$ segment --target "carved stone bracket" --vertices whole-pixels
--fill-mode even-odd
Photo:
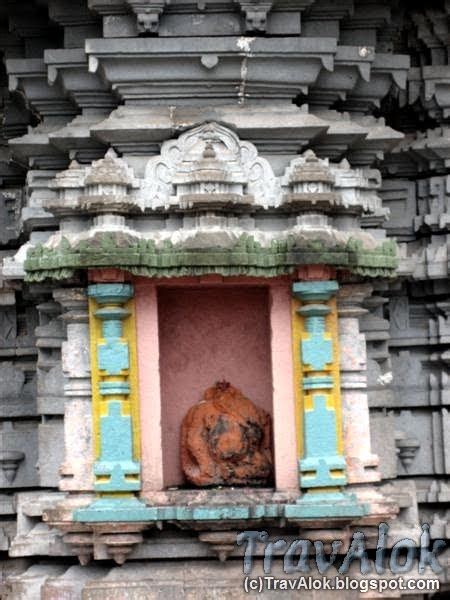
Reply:
[[[203,532],[199,534],[199,540],[208,544],[213,552],[214,552],[221,562],[225,562],[230,554],[235,550],[237,533],[236,531],[221,531],[217,532],[211,531],[213,532]]]
[[[90,562],[92,558],[98,559],[111,558],[119,565],[123,564],[136,545],[142,543],[143,539],[142,530],[149,526],[141,523],[137,523],[129,524],[125,523],[115,524],[104,523],[96,525],[58,523],[54,523],[57,527],[65,532],[63,539],[65,543],[71,546],[78,557],[80,564],[86,565]]]
[[[159,23],[159,19],[167,3],[167,0],[126,0],[128,4],[136,15],[136,20],[138,32],[143,33],[150,33],[154,34],[158,32]]]
[[[267,25],[267,16],[272,7],[273,1],[243,0],[238,1],[245,16],[246,31],[253,32],[265,32]]]

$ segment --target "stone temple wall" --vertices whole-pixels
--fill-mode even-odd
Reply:
[[[0,599],[243,598],[242,549],[235,545],[236,531],[245,529],[248,517],[222,517],[218,507],[243,502],[218,490],[204,490],[203,502],[212,508],[208,518],[156,511],[150,528],[100,523],[94,532],[83,522],[75,528],[71,515],[91,502],[102,484],[93,465],[96,442],[90,428],[93,397],[89,343],[93,303],[87,299],[87,284],[134,282],[138,309],[144,280],[186,276],[216,283],[235,277],[315,279],[309,272],[322,267],[323,280],[340,279],[337,303],[323,292],[318,299],[336,319],[330,333],[340,340],[340,372],[314,369],[339,387],[342,400],[342,440],[348,490],[372,509],[356,526],[373,535],[373,527],[389,514],[392,538],[417,537],[422,523],[429,523],[431,539],[450,540],[450,283],[450,62],[449,0],[297,0],[4,0],[0,6],[0,519]],[[288,457],[296,427],[279,426],[285,414],[274,401],[276,460],[276,492],[252,490],[245,499],[248,507],[262,507],[275,537],[328,539],[351,537],[354,518],[343,522],[324,509],[313,526],[296,510]],[[141,482],[146,498],[180,507],[180,499],[163,490],[158,412],[146,407],[149,426],[141,432],[149,482]],[[272,360],[287,361],[276,333],[284,331],[283,292],[271,289]],[[449,550],[441,554],[441,596],[450,590]],[[149,349],[158,338],[157,325],[142,313],[136,319],[148,327]],[[428,598],[424,592],[385,592],[380,597]],[[292,368],[271,374],[276,395]],[[158,363],[148,368],[150,392],[154,393]],[[282,503],[286,512],[270,518],[267,507]],[[305,290],[294,283],[294,301],[305,301]],[[329,597],[349,598],[372,597],[350,591]],[[208,188],[212,171],[223,188]],[[252,529],[268,528],[254,517]],[[323,318],[304,311],[305,321]],[[326,598],[325,592],[310,592],[310,597]],[[198,500],[184,497],[184,508]]]

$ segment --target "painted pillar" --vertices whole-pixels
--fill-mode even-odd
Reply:
[[[368,312],[362,305],[366,297],[370,295],[372,288],[369,284],[350,284],[342,286],[337,295],[340,353],[340,370],[343,416],[344,448],[347,464],[347,471],[348,483],[352,484],[377,482],[381,479],[378,470],[378,457],[371,452],[370,430],[367,385],[367,367],[366,344],[365,336],[359,330],[359,318]]]
[[[64,438],[65,454],[64,461],[60,467],[61,480],[58,487],[64,491],[92,491],[93,487],[92,462],[92,398],[89,345],[88,302],[85,289],[79,288],[62,288],[53,291],[53,297],[63,308],[61,319],[66,323],[67,340],[62,343],[61,353],[62,357],[62,369],[65,377],[64,386]]]
[[[336,305],[334,297],[338,289],[338,283],[334,280],[297,282],[293,284],[293,295],[299,302],[294,308],[294,360],[298,402],[297,408],[300,487],[305,490],[316,489],[337,490],[346,483],[346,466],[343,450],[339,376],[339,358],[338,351]]]
[[[94,283],[88,287],[89,305],[91,372],[93,405],[94,489],[98,494],[97,499],[87,507],[76,509],[73,514],[74,521],[89,522],[122,521],[141,521],[148,517],[145,505],[135,494],[141,490],[140,439],[135,314],[133,298],[133,288],[129,283]],[[123,560],[123,546],[131,547],[126,537],[118,539],[116,551],[121,555],[119,562]]]
[[[99,492],[131,492],[140,490],[140,473],[136,386],[134,343],[134,318],[132,305],[129,301],[133,295],[132,285],[121,283],[92,284],[88,288],[88,294],[91,299],[90,306],[92,369],[92,376],[94,407],[94,452],[95,456],[94,471],[95,478],[94,489]]]

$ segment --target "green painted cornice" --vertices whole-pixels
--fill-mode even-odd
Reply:
[[[234,246],[227,248],[213,247],[205,249],[188,249],[167,241],[158,247],[153,240],[140,240],[122,233],[104,233],[86,241],[82,241],[73,246],[64,236],[56,249],[41,245],[29,250],[25,263],[26,281],[33,282],[49,279],[61,280],[72,277],[78,269],[115,267],[129,271],[134,274],[152,277],[169,277],[194,276],[216,273],[224,276],[243,275],[270,277],[292,273],[297,266],[312,264],[323,264],[346,270],[359,275],[371,277],[393,277],[398,264],[395,241],[389,240],[370,250],[364,248],[362,242],[351,238],[346,244],[330,246],[320,241],[298,241],[292,236],[282,240],[274,240],[269,247],[264,247],[247,234],[242,235]]]

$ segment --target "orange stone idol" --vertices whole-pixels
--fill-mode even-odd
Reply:
[[[223,381],[206,390],[201,401],[191,407],[182,422],[181,435],[181,461],[183,472],[189,481],[198,486],[221,485],[251,485],[268,483],[272,475],[271,426],[270,415],[256,406],[237,389]]]

